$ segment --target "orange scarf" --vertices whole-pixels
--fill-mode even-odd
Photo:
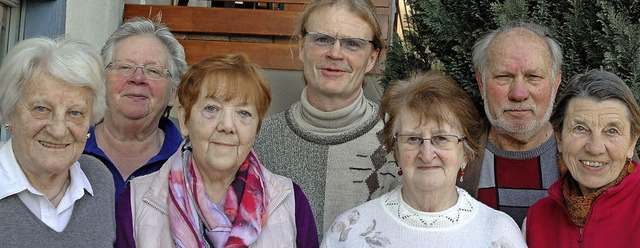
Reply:
[[[627,167],[620,172],[619,176],[610,183],[587,195],[582,195],[578,182],[573,178],[570,172],[566,173],[563,178],[562,191],[566,206],[569,213],[569,217],[573,223],[580,227],[584,227],[586,221],[591,209],[593,203],[601,194],[603,192],[610,188],[617,186],[631,173],[635,172],[635,165],[629,161],[625,167]]]

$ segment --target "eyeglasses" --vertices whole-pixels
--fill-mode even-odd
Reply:
[[[144,66],[139,66],[133,63],[124,61],[112,61],[105,67],[113,71],[118,75],[123,76],[132,76],[136,72],[138,68],[141,68],[144,76],[148,79],[155,80],[159,80],[171,76],[169,69],[156,65],[152,64],[142,65]]]
[[[351,37],[342,37],[338,38],[333,36],[318,32],[305,32],[305,37],[308,37],[310,41],[318,47],[324,48],[328,48],[334,45],[337,40],[342,48],[349,52],[356,52],[364,50],[368,43],[374,43],[370,40],[361,38]]]
[[[460,142],[464,141],[468,138],[466,137],[459,138],[459,137],[455,135],[436,135],[429,138],[424,138],[410,134],[406,135],[395,134],[394,139],[400,148],[407,150],[415,150],[420,149],[423,144],[425,140],[429,140],[432,145],[437,149],[442,150],[449,150],[454,149],[456,145]]]

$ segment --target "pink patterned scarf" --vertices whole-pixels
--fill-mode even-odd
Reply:
[[[236,173],[236,177],[229,187],[222,205],[223,209],[208,199],[202,179],[197,167],[191,157],[190,141],[186,141],[182,149],[182,163],[178,162],[172,163],[169,175],[169,185],[168,212],[172,235],[177,247],[247,247],[258,239],[267,217],[267,195],[260,163],[255,155],[254,151],[251,151]]]

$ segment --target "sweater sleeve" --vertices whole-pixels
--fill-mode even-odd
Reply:
[[[296,238],[296,243],[297,247],[319,247],[319,243],[316,225],[315,221],[310,205],[306,196],[299,186],[293,182],[295,205],[295,215],[297,235]]]
[[[495,216],[495,223],[491,224],[494,227],[486,227],[489,228],[494,228],[495,239],[493,243],[501,245],[498,247],[527,247],[526,243],[521,231],[518,226],[513,219],[509,216],[499,211],[499,214]]]
[[[133,227],[131,205],[131,194],[130,187],[128,184],[125,188],[120,194],[116,203],[116,239],[114,247],[135,247],[135,241],[133,235]]]

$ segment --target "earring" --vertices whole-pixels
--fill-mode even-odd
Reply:
[[[401,168],[399,168],[398,173],[397,172],[398,176],[397,180],[400,182],[402,179],[403,172]]]
[[[461,168],[460,172],[459,173],[459,181],[462,182],[465,180],[463,179],[465,174],[464,169],[465,168]]]
[[[88,132],[86,136],[88,140],[91,136],[90,132],[89,134]]]
[[[4,126],[4,127],[6,130],[10,130],[11,125],[9,123],[5,123]]]
[[[636,172],[636,167],[634,163],[633,163],[631,158],[628,158],[627,161],[626,166],[627,164],[627,171],[628,173],[632,173]]]
[[[558,153],[558,157],[557,161],[558,167],[559,170],[561,175],[563,175],[568,171],[567,167],[564,162],[562,158],[562,153]]]

